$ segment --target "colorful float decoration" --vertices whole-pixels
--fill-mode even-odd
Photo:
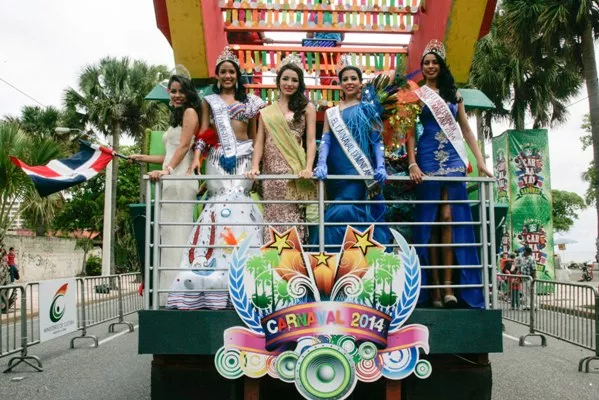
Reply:
[[[428,355],[428,328],[420,324],[404,325],[415,308],[420,290],[420,272],[419,261],[415,251],[398,232],[392,231],[399,248],[398,254],[386,251],[385,247],[373,239],[374,225],[363,231],[348,226],[339,253],[311,253],[303,251],[296,229],[292,228],[281,234],[269,226],[271,240],[258,251],[251,253],[247,238],[235,251],[229,274],[229,292],[237,314],[246,325],[227,329],[224,333],[224,344],[215,355],[216,368],[224,378],[234,379],[244,376],[257,378],[267,375],[295,385],[299,393],[306,399],[344,399],[352,393],[357,381],[372,382],[384,377],[393,380],[400,380],[414,373],[418,378],[427,378],[431,373],[431,363],[419,358],[421,350]]]

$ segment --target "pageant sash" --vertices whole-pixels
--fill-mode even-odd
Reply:
[[[227,104],[222,99],[218,94],[213,94],[204,97],[204,98],[210,106],[221,146],[223,150],[224,156],[227,159],[236,158],[236,137],[232,127]]]
[[[420,100],[428,106],[435,119],[463,162],[467,170],[469,170],[469,163],[461,129],[445,101],[437,92],[425,85],[415,91]]]
[[[276,102],[261,111],[261,117],[277,148],[295,175],[306,168],[306,154],[302,146],[299,145],[292,132],[278,104]],[[286,198],[290,199],[313,200],[316,195],[316,188],[314,182],[310,180],[301,179],[288,181]]]
[[[361,175],[374,175],[374,170],[367,156],[358,145],[342,118],[339,107],[335,106],[328,109],[326,112],[330,128],[337,139],[342,149],[360,176]],[[369,180],[365,183],[369,190],[377,185],[377,182],[373,180]]]

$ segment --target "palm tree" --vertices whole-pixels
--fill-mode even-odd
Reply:
[[[14,156],[31,165],[42,165],[53,159],[60,158],[62,154],[59,145],[51,139],[35,140],[30,139],[15,122],[0,122],[0,238],[1,240],[13,221],[9,216],[17,201],[21,200],[21,212],[30,213],[43,225],[47,225],[62,203],[60,196],[43,199],[39,197],[31,180],[17,167],[10,161],[9,156]]]
[[[87,65],[79,78],[77,90],[69,87],[65,92],[65,106],[68,114],[78,116],[80,123],[84,125],[88,124],[96,130],[107,137],[111,137],[112,146],[115,151],[119,151],[121,135],[128,135],[141,142],[146,128],[153,126],[156,122],[158,105],[144,101],[144,97],[155,85],[166,77],[168,73],[165,66],[150,66],[141,61],[132,61],[126,57],[119,59],[107,57],[100,60],[97,64]],[[111,221],[115,222],[117,192],[118,162],[114,159],[112,176]],[[111,273],[114,273],[115,266],[113,245],[110,251]],[[111,226],[111,243],[115,243],[115,229]]]
[[[495,104],[496,109],[483,112],[481,123],[484,131],[490,132],[492,120],[509,118],[517,130],[525,129],[525,115],[531,115],[534,129],[564,123],[567,118],[567,104],[577,93],[583,82],[579,71],[573,70],[562,57],[547,57],[539,46],[529,45],[526,53],[521,54],[513,52],[513,45],[506,31],[508,29],[506,17],[497,12],[490,33],[478,42],[470,76],[470,85],[482,90]]]
[[[502,5],[507,25],[516,50],[521,54],[526,54],[530,49],[530,44],[542,48],[546,57],[560,57],[566,60],[568,67],[575,71],[581,72],[585,80],[590,110],[591,132],[594,158],[595,176],[599,176],[599,85],[594,46],[594,39],[599,38],[599,0],[503,0]],[[599,202],[596,202],[597,218],[597,231],[599,237]],[[599,186],[594,186],[595,193],[599,195]]]

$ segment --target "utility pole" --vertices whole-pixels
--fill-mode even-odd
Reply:
[[[112,225],[113,224],[111,207],[112,203],[112,176],[114,159],[106,166],[105,185],[104,208],[103,228],[102,257],[102,276],[110,275],[111,271]],[[112,149],[113,139],[111,135],[109,138],[109,144]]]

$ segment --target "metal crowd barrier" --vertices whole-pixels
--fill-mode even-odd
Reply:
[[[97,337],[88,333],[89,328],[106,322],[113,321],[108,328],[108,332],[114,332],[114,327],[121,324],[126,325],[131,333],[135,330],[132,323],[125,320],[125,316],[143,309],[143,299],[137,292],[141,279],[141,273],[130,273],[126,274],[96,277],[76,278],[77,284],[78,327],[81,334],[71,339],[69,348],[74,348],[74,342],[78,339],[91,339],[94,343],[94,347],[98,347],[98,341]],[[24,285],[18,285],[0,286],[0,306],[16,292],[16,302],[6,309],[0,309],[0,358],[18,353],[19,355],[11,358],[5,372],[9,372],[21,363],[25,363],[38,371],[43,371],[41,360],[36,356],[27,355],[29,348],[40,343],[39,332],[39,282],[31,282]]]
[[[25,363],[40,372],[44,370],[41,361],[37,356],[29,355],[28,350],[30,341],[28,337],[27,320],[27,301],[26,290],[24,286],[20,285],[8,285],[6,286],[0,286],[0,302],[6,306],[2,308],[0,315],[0,358],[13,354],[20,353],[9,359],[8,366],[4,373],[9,372],[21,363]],[[16,296],[16,301],[11,304],[8,300],[14,296]],[[17,304],[20,304],[20,313],[18,313]]]
[[[579,363],[579,371],[589,372],[591,362],[599,359],[599,292],[597,288],[585,284],[533,279],[529,276],[502,274],[498,274],[500,298],[499,304],[504,318],[528,326],[529,333],[520,337],[519,344],[524,347],[527,343],[526,339],[532,337],[540,338],[542,347],[547,345],[546,335],[592,351],[595,355],[582,358]],[[514,292],[519,292],[517,280],[521,281],[522,294]],[[514,302],[519,296],[522,301],[519,307]]]
[[[492,257],[495,242],[493,186],[496,179],[476,177],[424,177],[424,181],[461,182],[478,185],[479,199],[457,200],[387,200],[377,201],[371,200],[331,201],[325,199],[325,186],[327,181],[336,180],[358,180],[373,179],[371,177],[340,175],[329,175],[326,181],[317,181],[318,193],[317,199],[312,201],[281,200],[239,201],[230,201],[229,204],[316,204],[318,208],[318,222],[240,223],[208,223],[212,226],[225,226],[242,225],[247,226],[292,225],[318,228],[318,250],[323,251],[327,248],[339,246],[334,244],[324,245],[325,226],[368,225],[372,223],[350,221],[338,222],[324,222],[324,215],[326,205],[347,203],[356,204],[368,204],[383,203],[387,205],[424,203],[443,204],[478,204],[480,218],[471,222],[435,222],[431,223],[419,222],[386,221],[372,224],[392,227],[424,225],[444,226],[470,225],[479,230],[480,241],[475,243],[457,244],[416,244],[415,247],[459,247],[472,246],[479,249],[480,265],[461,265],[446,266],[438,265],[424,266],[423,269],[471,268],[480,270],[482,275],[482,284],[423,285],[423,289],[464,288],[481,288],[484,294],[485,308],[496,307],[497,301],[495,257]],[[146,203],[146,215],[153,215],[153,218],[146,218],[145,259],[145,289],[147,294],[144,305],[146,309],[159,309],[162,305],[160,295],[171,292],[161,282],[160,271],[179,271],[178,258],[174,261],[176,265],[160,265],[162,248],[178,248],[183,249],[205,247],[234,249],[234,245],[191,246],[186,243],[165,244],[160,242],[160,227],[171,226],[179,226],[183,229],[191,230],[197,223],[193,221],[183,223],[163,220],[161,216],[161,206],[165,204],[207,204],[215,202],[209,199],[203,200],[162,200],[161,195],[162,181],[205,180],[224,180],[222,175],[203,175],[201,176],[165,176],[157,182],[153,192],[151,183],[146,175],[146,199],[155,199]],[[298,179],[296,175],[260,175],[255,180],[293,180]],[[192,293],[216,291],[223,291],[218,289],[187,290],[177,289],[176,293]],[[387,179],[392,182],[408,182],[410,177],[391,176]],[[225,180],[248,180],[244,175],[228,176]]]

